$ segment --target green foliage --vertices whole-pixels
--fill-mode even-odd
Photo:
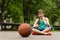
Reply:
[[[52,1],[54,0],[33,0],[30,2],[30,6],[29,6],[31,10],[31,15],[32,13],[31,17],[32,19],[34,15],[35,16],[37,16],[37,11],[38,9],[42,9],[45,10],[45,16],[49,18],[51,24],[54,24],[55,21],[58,20],[60,13],[59,15],[59,10],[57,6],[57,5],[60,6],[58,5],[59,1],[58,0],[54,1],[56,0]],[[58,2],[57,3],[57,1],[58,1]],[[32,16],[32,15],[33,15],[33,16]]]
[[[9,14],[11,18],[12,18],[13,22],[22,22],[20,20],[22,19],[20,19],[23,13],[22,8],[23,10],[22,6],[22,2],[24,1],[20,0],[21,1],[17,0],[7,0],[6,5],[7,6],[6,9],[7,13],[5,13],[5,19],[6,17],[7,19]]]
[[[57,21],[60,18],[60,0],[29,0],[27,1],[27,0],[24,0],[24,2],[23,2],[23,0],[5,0],[5,5],[6,5],[5,10],[6,13],[4,14],[4,19],[5,19],[10,17],[7,16],[10,15],[11,18],[12,18],[13,22],[23,22],[24,20],[23,20],[24,14],[23,14],[24,12],[23,12],[23,9],[27,9],[25,10],[26,12],[25,13],[27,14],[27,17],[26,18],[29,19],[27,18],[29,15],[30,19],[29,20],[32,22],[33,20],[37,16],[37,10],[42,9],[45,11],[45,16],[49,18],[51,24],[54,24],[55,21]],[[1,2],[2,0],[0,0],[0,5],[1,5]],[[23,8],[23,3],[24,3],[24,8]],[[26,21],[28,21],[27,19]],[[1,9],[1,8],[0,8]],[[26,15],[25,16],[26,16]]]

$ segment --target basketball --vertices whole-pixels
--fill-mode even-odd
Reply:
[[[32,30],[31,26],[29,25],[31,24],[25,23],[21,24],[18,28],[18,33],[23,37],[27,37],[31,34]]]

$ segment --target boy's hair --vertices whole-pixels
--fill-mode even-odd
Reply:
[[[45,13],[43,9],[39,9],[38,12],[38,13],[42,11],[44,13]]]

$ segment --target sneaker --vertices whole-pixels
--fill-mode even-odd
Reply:
[[[32,35],[38,35],[38,33],[34,32],[32,32]]]

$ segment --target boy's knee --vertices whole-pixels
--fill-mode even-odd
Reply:
[[[50,29],[53,29],[53,26],[49,26]]]

